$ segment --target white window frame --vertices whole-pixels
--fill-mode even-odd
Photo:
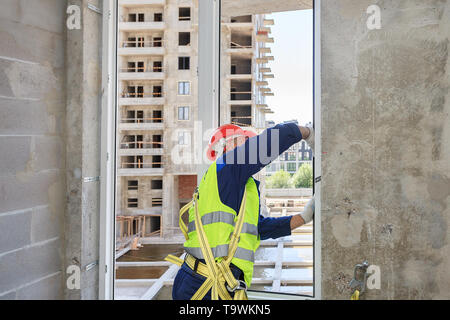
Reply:
[[[178,121],[190,121],[191,115],[191,107],[186,105],[182,106],[178,106],[177,111],[177,117]],[[180,109],[183,108],[183,119],[180,119]],[[186,108],[187,110],[187,119],[184,119],[184,117],[186,114]]]
[[[114,287],[115,217],[115,197],[116,163],[115,158],[117,115],[116,105],[118,85],[117,47],[118,10],[116,0],[103,0],[103,11],[102,96],[101,151],[100,215],[100,227],[99,292],[99,299],[111,301],[114,297]],[[202,124],[203,131],[217,128],[219,121],[219,107],[220,87],[219,83],[220,67],[220,0],[199,1],[199,25],[203,25],[199,30],[199,60],[203,63],[198,65],[199,83],[198,93],[199,97],[199,108],[198,117]],[[321,162],[321,76],[320,17],[320,10],[321,0],[313,0],[314,14],[314,110],[316,138],[315,155],[315,207],[314,240],[314,297],[310,297],[264,292],[249,292],[249,299],[285,300],[321,299],[321,194],[320,190]],[[199,180],[208,166],[203,164],[198,166]],[[207,144],[201,137],[197,137],[196,143],[200,143],[204,148]]]
[[[118,12],[115,0],[105,0],[103,3],[103,31],[102,74],[102,90],[101,147],[101,167],[100,190],[100,238],[99,245],[100,249],[99,256],[99,299],[104,300],[112,300],[114,296],[114,280],[115,226],[115,169],[116,163],[115,159],[117,111],[115,107],[117,98],[117,92],[118,88],[117,81],[118,67],[116,62],[117,50],[117,42]]]
[[[184,81],[182,80],[177,82],[178,86],[176,87],[178,87],[177,92],[178,92],[178,96],[191,96],[192,92],[192,88],[191,81]],[[180,84],[182,83],[186,84],[187,82],[189,86],[189,93],[187,94],[180,93]],[[186,87],[184,84],[183,89],[186,89]]]
[[[178,134],[178,145],[183,146],[190,146],[191,144],[191,135],[189,131],[179,131]],[[182,143],[179,142],[182,140]]]
[[[210,118],[212,112],[204,113],[209,109],[213,109],[213,114],[219,112],[218,95],[220,96],[220,88],[218,72],[220,72],[220,68],[215,66],[220,66],[220,33],[221,19],[220,0],[213,0],[211,1],[199,1],[199,23],[202,27],[198,30],[210,30],[209,32],[199,33],[199,61],[203,61],[199,66],[199,120],[205,120],[206,129],[216,120]],[[315,184],[315,219],[313,235],[314,251],[314,272],[313,276],[314,296],[310,297],[305,296],[264,292],[248,291],[248,299],[278,300],[312,300],[321,299],[321,205],[320,188],[321,164],[321,78],[320,59],[321,55],[320,46],[320,10],[321,0],[313,0],[314,30],[314,122],[316,136],[315,137],[315,156],[314,160],[315,166],[314,178]],[[204,83],[209,80],[210,84]]]

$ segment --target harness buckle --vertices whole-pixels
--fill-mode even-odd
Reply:
[[[228,284],[226,284],[226,287],[229,292],[232,293],[238,290],[243,290],[247,291],[247,286],[245,282],[246,281],[238,280],[237,279],[238,283],[235,288],[230,288]]]

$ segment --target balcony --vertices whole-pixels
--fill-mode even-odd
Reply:
[[[148,31],[161,31],[165,29],[165,23],[163,22],[155,22],[150,21],[146,22],[121,22],[119,23],[119,27],[121,31],[131,32]]]
[[[140,105],[164,105],[165,103],[165,99],[162,93],[152,93],[148,94],[144,93],[123,93],[119,99],[119,105],[121,106],[126,105],[131,106]]]
[[[162,176],[164,173],[163,162],[158,160],[154,161],[144,162],[141,158],[143,157],[135,157],[139,159],[132,161],[125,159],[121,159],[123,160],[118,171],[118,176]]]
[[[272,52],[270,47],[261,47],[260,49],[259,47],[259,52],[262,53],[270,53]]]
[[[274,23],[274,19],[264,19],[263,24],[265,26],[272,26],[276,23]]]
[[[270,34],[271,32],[271,28],[266,26],[267,27],[260,27],[258,31],[258,32],[263,33]]]
[[[237,29],[253,29],[255,25],[254,26],[253,20],[251,14],[246,16],[232,17],[223,23],[225,25],[230,28]]]
[[[231,68],[229,78],[235,80],[250,80],[253,78],[252,69],[252,59],[250,58],[244,59],[246,58],[232,57],[231,62]]]
[[[163,118],[126,118],[122,119],[119,125],[119,130],[124,131],[137,131],[141,130],[148,131],[153,131],[164,130]]]
[[[166,0],[119,0],[119,6],[126,7],[136,7],[153,6],[160,7],[165,5],[166,4]]]
[[[252,110],[251,105],[238,105],[240,106],[235,106],[231,107],[231,123],[242,127],[251,127],[253,123]]]
[[[252,81],[231,80],[230,83],[230,98],[229,103],[232,104],[247,104],[251,105],[252,103],[253,98],[252,85]]]
[[[256,58],[255,61],[257,64],[261,65],[265,64],[269,62],[269,59],[266,57],[259,57],[261,58]]]
[[[259,30],[256,35],[256,40],[257,42],[270,43],[274,43],[274,39],[268,36],[269,32],[265,31]]]
[[[159,68],[150,67],[146,69],[142,67],[142,68],[136,67],[138,68],[124,68],[120,69],[119,74],[119,80],[127,81],[130,80],[164,80],[166,75],[161,67]]]
[[[236,33],[236,32],[231,34],[231,39],[229,47],[226,52],[232,53],[236,53],[249,55],[253,54],[254,49],[253,44],[253,38],[251,30],[250,32],[245,33]]]
[[[152,55],[156,55],[161,56],[165,54],[164,41],[162,40],[145,41],[141,40],[136,40],[132,41],[123,41],[117,53],[121,56]]]
[[[256,86],[260,87],[265,86],[269,85],[268,84],[268,81],[256,81]]]
[[[122,156],[163,156],[163,142],[148,142],[138,141],[136,142],[124,142],[120,144],[119,155]]]

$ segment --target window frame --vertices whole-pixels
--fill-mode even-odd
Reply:
[[[190,31],[179,31],[178,34],[178,46],[181,47],[186,47],[191,46],[192,39],[192,35]],[[180,44],[181,40],[181,38],[180,38],[182,34],[189,34],[189,42],[186,44]]]
[[[178,81],[177,82],[177,88],[178,86],[177,95],[180,96],[191,96],[192,94],[192,90],[191,81],[188,81],[180,80]],[[189,86],[189,92],[188,94],[184,94],[180,93],[180,84],[182,83],[186,84],[186,82]],[[185,90],[185,85],[184,88]]]
[[[180,6],[178,11],[178,21],[191,21],[192,19],[192,7],[184,7]],[[181,16],[181,10],[184,9],[189,9],[189,19],[182,19],[184,18],[188,18],[183,16]]]
[[[183,130],[179,130],[181,131],[178,131],[178,145],[183,147],[187,147],[191,145],[192,145],[192,136],[190,131]],[[180,143],[180,140],[182,136],[183,143]]]
[[[190,106],[189,106],[183,105],[185,106],[178,106],[177,111],[177,117],[178,121],[190,121]],[[180,119],[180,109],[183,109],[183,119]],[[187,119],[185,118],[186,114],[186,109],[187,111]]]
[[[104,0],[103,5],[103,13],[102,86],[101,140],[100,187],[100,213],[99,287],[99,299],[110,300],[114,299],[115,223],[116,147],[117,111],[118,85],[118,75],[119,71],[117,61],[118,37],[118,5],[117,0]],[[199,120],[204,120],[204,129],[215,128],[220,120],[220,108],[219,104],[220,90],[219,78],[220,72],[220,23],[221,19],[220,10],[220,0],[199,1],[199,27],[199,59],[203,63],[198,67],[199,79]],[[313,0],[314,32],[314,106],[315,148],[314,167],[315,211],[315,219],[313,235],[314,247],[314,297],[309,297],[296,295],[248,291],[249,299],[286,300],[321,299],[321,194],[320,190],[321,164],[321,80],[320,12],[321,0]],[[205,169],[205,165],[198,165],[199,180]],[[195,141],[204,147],[207,143],[199,138]],[[190,92],[192,87],[190,83]]]
[[[178,70],[181,71],[186,71],[191,70],[191,57],[189,56],[178,56]],[[187,69],[186,67],[187,64]],[[180,68],[181,67],[183,68]]]

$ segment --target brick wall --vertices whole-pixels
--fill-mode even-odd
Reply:
[[[180,200],[184,200],[191,199],[196,186],[197,186],[197,176],[195,175],[190,175],[188,176],[179,176],[179,184],[178,182],[179,188],[178,197]]]

